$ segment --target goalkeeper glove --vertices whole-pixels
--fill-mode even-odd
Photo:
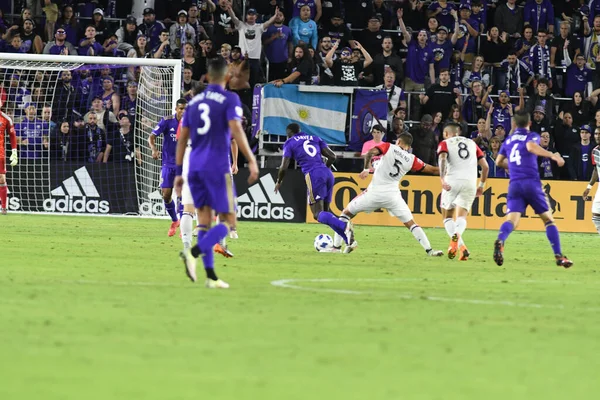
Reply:
[[[16,166],[18,162],[18,157],[16,148],[11,151],[11,154],[10,159],[9,157],[11,167],[12,167]]]

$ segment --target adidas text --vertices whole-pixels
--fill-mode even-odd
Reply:
[[[94,213],[107,214],[110,210],[109,202],[104,200],[88,199],[87,197],[75,198],[68,196],[56,199],[52,198],[44,200],[43,207],[46,212],[65,212],[88,213]]]
[[[238,218],[255,219],[294,220],[294,210],[292,207],[274,206],[271,203],[263,204],[250,203],[242,205],[238,204],[237,215]]]

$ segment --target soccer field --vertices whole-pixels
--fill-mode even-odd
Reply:
[[[405,228],[355,227],[359,248],[352,254],[319,254],[311,247],[316,234],[327,231],[319,225],[259,223],[239,223],[240,240],[229,242],[234,259],[215,258],[218,275],[231,284],[231,290],[208,290],[187,280],[177,253],[182,245],[178,237],[167,238],[167,220],[11,215],[0,218],[0,399],[287,399],[588,399],[600,390],[600,280],[597,235],[562,234],[563,250],[576,263],[569,271],[556,267],[545,234],[516,232],[507,241],[504,267],[497,267],[491,258],[495,231],[467,231],[465,238],[473,257],[468,262],[428,257]],[[446,251],[448,240],[443,229],[425,229],[434,247]]]

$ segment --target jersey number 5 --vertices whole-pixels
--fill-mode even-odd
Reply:
[[[211,126],[211,121],[209,117],[210,109],[210,108],[207,104],[203,103],[202,103],[198,105],[199,117],[202,123],[202,126],[197,128],[197,134],[201,135],[205,135],[209,130]]]
[[[390,177],[395,178],[400,174],[400,168],[402,164],[402,163],[399,159],[395,159],[394,162],[393,167],[395,171],[394,172],[390,172],[389,175]]]

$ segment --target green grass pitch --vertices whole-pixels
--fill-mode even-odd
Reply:
[[[318,254],[312,247],[314,236],[327,231],[322,225],[239,223],[240,240],[230,242],[236,257],[228,260],[216,255],[217,273],[233,287],[227,291],[211,291],[187,281],[177,254],[182,244],[178,237],[167,238],[168,220],[40,216],[10,214],[0,219],[0,399],[90,399],[164,400],[171,399],[302,399],[594,399],[600,389],[600,266],[597,235],[562,234],[563,250],[576,264],[568,271],[554,265],[551,249],[543,233],[515,232],[507,242],[504,267],[497,267],[491,259],[495,231],[467,231],[465,239],[473,255],[469,262],[428,257],[405,228],[355,227],[359,248],[352,254]],[[434,247],[446,250],[449,240],[442,229],[425,229]]]

